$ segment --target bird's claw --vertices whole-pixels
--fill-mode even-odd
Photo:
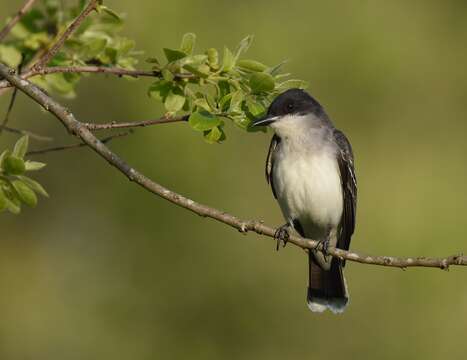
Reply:
[[[290,225],[286,224],[282,226],[278,228],[277,228],[274,234],[274,240],[275,238],[277,242],[276,245],[276,250],[278,251],[280,246],[281,240],[283,243],[283,247],[285,247],[288,241],[290,236],[289,231],[289,226]]]
[[[318,249],[321,250],[321,251],[325,257],[325,260],[329,254],[328,250],[330,245],[330,241],[329,238],[327,238],[323,240],[320,240],[317,246]]]

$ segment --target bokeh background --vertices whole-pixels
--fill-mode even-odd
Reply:
[[[351,294],[351,304],[342,316],[309,313],[305,303],[307,266],[305,253],[291,245],[277,254],[273,241],[251,234],[245,236],[215,221],[203,219],[154,196],[128,181],[87,148],[43,156],[49,167],[38,176],[52,196],[20,215],[0,214],[0,357],[5,360],[28,359],[240,359],[416,359],[463,358],[467,323],[467,269],[453,268],[448,272],[430,269],[403,270],[348,263],[346,272]],[[185,31],[198,34],[198,48],[233,46],[248,33],[256,36],[249,55],[270,65],[289,58],[287,69],[298,77],[309,81],[311,93],[323,103],[336,125],[347,133],[354,147],[359,185],[358,223],[351,248],[369,253],[391,255],[447,255],[467,251],[467,140],[467,7],[464,1],[266,1],[173,0],[107,1],[110,8],[127,13],[126,33],[149,55],[160,55],[162,46],[175,47]],[[183,123],[140,129],[133,136],[113,141],[111,147],[143,173],[182,194],[245,218],[264,219],[268,224],[279,225],[283,220],[262,174],[270,133],[248,134],[230,125],[224,145],[209,145]],[[131,81],[94,75],[80,82],[78,99],[65,102],[83,121],[139,120],[159,117],[162,108],[145,95],[150,79]],[[54,118],[20,94],[11,120],[14,125],[54,136],[58,145],[73,142]],[[19,7],[21,0],[0,0],[2,19]],[[4,133],[0,147],[10,144],[15,138]],[[0,109],[6,112],[7,96],[1,96]]]

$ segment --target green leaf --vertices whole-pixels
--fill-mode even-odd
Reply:
[[[230,86],[228,82],[229,81],[222,80],[218,82],[219,91],[219,97],[223,97],[230,93]]]
[[[264,73],[253,73],[251,77],[250,78],[249,85],[251,88],[253,93],[268,92],[274,90],[275,84],[274,79],[270,74]]]
[[[229,108],[230,101],[232,97],[232,93],[229,93],[225,95],[219,100],[219,106],[222,111],[227,111]]]
[[[5,197],[6,207],[8,211],[16,215],[20,213],[21,211],[21,205],[19,199],[18,199],[12,195]]]
[[[208,112],[204,111],[198,111],[191,114],[188,121],[189,125],[196,131],[205,131],[210,130],[217,126],[221,125],[222,121],[220,118]]]
[[[122,19],[119,14],[118,14],[114,11],[106,6],[101,5],[100,7],[99,5],[100,10],[104,11],[106,13],[112,17],[116,20],[122,21]]]
[[[32,35],[31,34],[31,33],[23,23],[19,22],[11,29],[11,33],[15,38],[23,40]]]
[[[74,82],[68,80],[63,73],[57,73],[53,74],[49,74],[46,78],[48,83],[52,89],[59,93],[63,96],[72,97],[74,97],[75,93],[74,92]]]
[[[46,164],[41,162],[31,161],[27,160],[26,162],[25,160],[25,170],[28,171],[36,171],[41,169],[46,166]]]
[[[7,207],[7,201],[6,196],[3,191],[2,187],[0,185],[0,212],[6,209]]]
[[[28,148],[29,138],[26,134],[25,136],[23,136],[16,142],[12,155],[17,157],[21,159],[23,159],[26,153]]]
[[[235,65],[235,60],[234,56],[230,50],[226,47],[225,46],[224,51],[223,60],[222,69],[224,72],[228,72],[232,70]]]
[[[24,173],[25,171],[25,163],[21,158],[14,156],[11,155],[6,157],[5,158],[3,162],[3,168],[6,174],[9,175],[20,175]]]
[[[202,109],[208,112],[212,112],[213,110],[214,109],[210,106],[205,98],[198,98],[193,101],[193,104]]]
[[[38,50],[41,46],[46,45],[49,43],[50,39],[49,40],[49,35],[45,32],[42,32],[38,33],[32,34],[25,39],[23,45],[27,48],[33,50]]]
[[[183,51],[166,48],[163,49],[163,50],[166,57],[169,63],[172,62],[176,61],[183,58],[187,56],[188,55],[184,52]]]
[[[20,180],[21,180],[33,190],[38,193],[42,195],[42,196],[49,197],[49,195],[46,191],[42,186],[41,184],[40,184],[36,181],[26,176],[18,176]]]
[[[265,114],[266,110],[266,108],[261,104],[252,100],[253,99],[247,99],[246,102],[247,107],[248,111],[252,116],[252,117],[257,118]]]
[[[31,207],[35,207],[37,204],[37,197],[33,190],[25,183],[23,181],[19,180],[13,180],[12,184],[22,202]]]
[[[232,116],[232,118],[235,124],[236,125],[241,128],[245,130],[246,130],[250,127],[251,121],[244,113],[243,113],[236,115]]]
[[[189,65],[184,65],[184,69],[185,69],[194,75],[199,76],[197,77],[205,78],[209,77],[209,70],[210,70],[208,66],[203,64],[198,66],[196,66],[188,64]]]
[[[183,91],[179,88],[174,88],[169,91],[169,92],[164,102],[164,105],[167,111],[170,112],[174,113],[182,109],[184,105],[186,100]]]
[[[221,127],[217,126],[209,130],[204,132],[204,138],[207,142],[211,144],[220,142],[225,139],[225,135]]]
[[[6,157],[9,153],[9,150],[4,150],[0,155],[0,169],[4,168],[3,167],[3,162]]]
[[[192,52],[193,52],[196,40],[196,35],[192,33],[185,33],[183,37],[180,49],[183,53],[188,54],[192,54]]]
[[[248,60],[244,59],[246,60],[240,60],[237,62],[237,66],[245,70],[251,71],[254,72],[261,72],[267,69],[267,66],[257,61],[253,60]]]
[[[241,40],[238,47],[237,48],[235,56],[235,61],[238,60],[239,56],[243,53],[247,51],[251,44],[253,40],[253,36],[252,35],[248,35],[248,36]]]
[[[243,92],[239,91],[234,91],[236,92],[232,93],[232,98],[231,96],[229,111],[232,112],[237,112],[241,110],[241,104],[244,98],[244,96]]]
[[[152,98],[158,101],[165,102],[166,99],[168,94],[172,87],[171,83],[165,80],[160,80],[155,82],[149,87],[148,91],[148,95]]]
[[[164,80],[168,82],[171,82],[174,78],[174,76],[172,72],[166,68],[163,68],[161,72]]]
[[[205,63],[208,58],[208,56],[206,55],[191,55],[184,58],[180,61],[180,65],[185,65],[190,64],[197,65]]]
[[[22,56],[20,51],[16,48],[12,46],[0,44],[0,61],[5,63],[7,65],[12,68],[17,68],[18,66],[21,62]]]
[[[298,88],[303,89],[307,88],[308,85],[306,81],[294,79],[290,79],[290,80],[285,81],[277,85],[276,90],[280,91],[278,92],[283,92],[289,89],[294,88]]]
[[[117,42],[116,40],[116,49],[118,50],[118,54],[121,55],[127,55],[135,46],[135,41],[131,39],[125,38],[119,38]]]
[[[269,70],[267,71],[273,76],[278,74],[283,65],[287,63],[287,61],[282,61],[282,62],[273,67]]]
[[[104,38],[95,38],[85,43],[87,44],[85,46],[83,49],[83,56],[87,59],[92,59],[98,56],[105,48],[107,44],[107,40]]]
[[[107,65],[116,63],[118,56],[118,52],[115,48],[106,47],[103,52],[98,55],[97,58],[101,63]]]
[[[210,48],[206,50],[206,54],[208,57],[208,61],[211,66],[217,66],[218,64],[219,57],[217,49],[213,48]]]

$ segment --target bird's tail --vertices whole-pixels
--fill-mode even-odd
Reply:
[[[327,271],[322,269],[315,260],[312,252],[309,253],[309,284],[307,298],[307,303],[310,310],[314,312],[322,312],[327,309],[331,310],[334,313],[342,313],[347,305],[349,299],[346,282],[343,273],[341,260],[333,257],[331,261],[331,268]]]

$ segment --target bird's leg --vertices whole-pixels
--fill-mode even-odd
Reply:
[[[277,228],[274,234],[274,240],[275,238],[277,242],[276,245],[276,249],[278,252],[280,244],[281,240],[283,243],[283,247],[285,247],[288,241],[290,236],[289,232],[290,224],[287,223]]]

